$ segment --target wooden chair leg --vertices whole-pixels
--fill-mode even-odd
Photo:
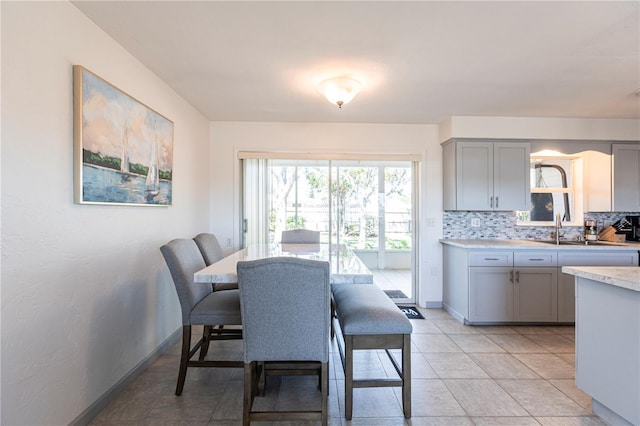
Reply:
[[[328,372],[329,368],[329,362],[325,363],[322,363],[321,368],[321,399],[321,423],[323,426],[327,426],[328,422],[328,405],[329,383],[329,376]]]
[[[243,413],[243,426],[250,426],[250,414],[253,402],[255,385],[255,361],[250,363],[244,363],[244,380]]]
[[[344,336],[345,350],[344,358],[345,386],[345,417],[348,421],[352,419],[353,402],[353,336],[349,335]]]
[[[200,361],[204,360],[208,352],[209,346],[211,339],[211,334],[212,326],[206,324],[203,328],[203,343],[200,349],[200,353],[199,358]]]
[[[183,390],[186,377],[187,366],[189,359],[190,348],[191,342],[191,325],[183,325],[183,336],[182,343],[181,358],[179,370],[178,380],[175,393],[176,396],[180,396]]]
[[[411,418],[411,335],[406,333],[403,337],[402,360],[402,389],[403,413],[405,418]]]
[[[266,367],[265,362],[257,362],[255,367],[256,369],[256,385],[255,394],[261,396],[265,396],[266,386]]]

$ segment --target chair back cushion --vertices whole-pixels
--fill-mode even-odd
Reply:
[[[202,255],[207,266],[212,264],[224,258],[224,254],[222,249],[215,235],[207,233],[201,233],[194,237],[194,241],[195,241]]]
[[[328,362],[329,352],[330,312],[329,262],[287,257],[275,257],[259,260],[238,262],[237,269],[243,331],[244,359],[245,363],[256,361],[288,361],[295,360]]]
[[[311,230],[301,229],[296,229],[294,230],[283,231],[281,237],[281,243],[287,243],[310,244],[319,244],[320,240],[320,232]]]
[[[161,247],[161,251],[164,257],[171,274],[181,306],[183,325],[190,325],[189,316],[195,305],[212,292],[211,286],[206,284],[194,282],[194,273],[202,269],[206,266],[202,256],[194,240],[190,239],[175,239]]]

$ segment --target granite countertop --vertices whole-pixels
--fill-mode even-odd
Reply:
[[[563,240],[559,246],[552,242],[528,240],[487,239],[439,239],[442,244],[469,249],[492,249],[525,250],[588,250],[592,251],[597,250],[640,250],[640,243],[629,242],[625,243],[603,242],[598,242],[586,244],[575,241],[567,241]]]
[[[618,266],[604,267],[587,266],[581,267],[565,267],[562,268],[562,272],[579,277],[630,290],[640,292],[640,267],[622,267]]]

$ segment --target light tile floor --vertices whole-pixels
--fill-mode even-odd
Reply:
[[[374,283],[383,290],[401,290],[408,298],[412,298],[412,277],[410,269],[372,269],[373,279]]]
[[[412,418],[403,419],[400,388],[355,389],[352,422],[344,419],[344,378],[335,341],[332,347],[329,405],[330,425],[498,425],[593,426],[606,424],[591,413],[591,398],[576,388],[574,381],[574,327],[567,326],[464,326],[439,309],[420,309],[426,320],[412,320]],[[214,425],[229,426],[241,424],[243,383],[241,369],[189,369],[182,397],[174,396],[179,359],[179,343],[156,361],[93,420],[92,425]],[[317,404],[317,381],[310,377],[269,378],[264,405],[283,409]],[[356,356],[355,371],[357,377],[395,376],[392,365],[382,351],[359,351]],[[209,357],[230,357],[241,360],[241,341],[213,342]]]

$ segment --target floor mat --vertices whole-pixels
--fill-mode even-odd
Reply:
[[[410,319],[424,319],[424,317],[417,309],[417,308],[410,306],[398,306],[399,309]]]
[[[393,299],[396,298],[408,298],[408,296],[403,292],[399,290],[384,290],[388,297]]]

